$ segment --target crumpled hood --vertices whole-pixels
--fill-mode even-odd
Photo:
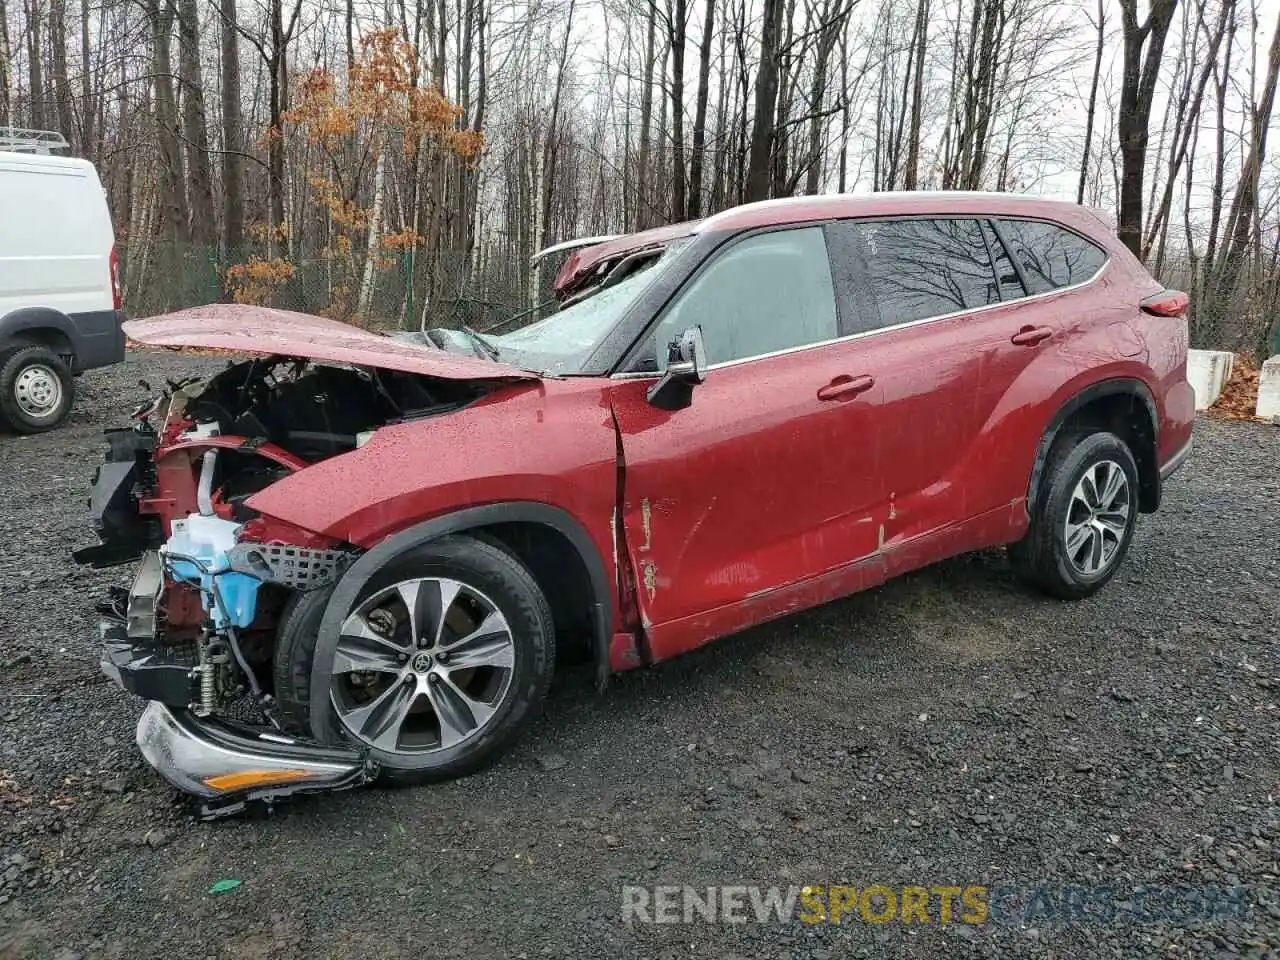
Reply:
[[[337,321],[302,313],[242,304],[212,304],[124,323],[123,330],[133,341],[152,346],[216,348],[240,353],[279,355],[414,373],[450,380],[537,380],[538,375],[498,362],[456,354],[430,346],[377,334]]]

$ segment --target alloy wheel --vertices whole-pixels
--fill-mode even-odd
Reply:
[[[515,642],[506,618],[486,594],[466,583],[442,576],[401,581],[364,600],[344,621],[331,669],[331,697],[340,721],[352,735],[367,745],[387,752],[420,754],[452,748],[477,736],[491,724],[510,687],[515,667]]]
[[[1132,506],[1131,490],[1127,475],[1119,463],[1111,460],[1102,460],[1088,467],[1074,488],[1067,512],[1064,529],[1065,551],[1069,562],[1076,571],[1087,576],[1094,576],[1106,570],[1116,558],[1128,527]]]

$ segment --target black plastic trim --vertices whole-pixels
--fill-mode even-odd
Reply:
[[[1054,416],[1039,442],[1028,488],[1028,509],[1035,503],[1049,452],[1062,425],[1072,414],[1089,403],[1106,396],[1127,395],[1139,397],[1143,402],[1149,415],[1152,429],[1153,443],[1158,444],[1159,419],[1155,402],[1150,390],[1141,380],[1130,378],[1115,378],[1090,385],[1068,399]],[[1161,496],[1161,476],[1157,470],[1151,505],[1149,512],[1158,508]]]
[[[311,677],[310,718],[313,735],[322,742],[332,742],[331,705],[329,695],[329,678],[313,666],[331,662],[338,640],[341,624],[370,578],[393,559],[425,543],[449,535],[501,523],[521,522],[538,523],[556,530],[568,539],[582,559],[591,582],[596,636],[594,646],[598,675],[603,683],[609,672],[609,646],[614,615],[608,576],[603,560],[586,530],[573,516],[561,509],[547,504],[527,501],[511,501],[464,509],[417,524],[387,538],[365,553],[349,568],[337,585],[327,604],[320,624]]]

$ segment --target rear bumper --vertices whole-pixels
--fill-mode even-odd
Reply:
[[[125,317],[121,311],[106,310],[79,313],[68,315],[77,333],[75,344],[76,352],[74,370],[81,371],[111,365],[123,361],[125,354],[126,338],[122,328]]]
[[[154,701],[148,703],[137,726],[137,743],[145,759],[174,787],[202,801],[201,815],[210,819],[239,812],[248,802],[272,800],[297,793],[334,791],[368,783],[375,770],[359,752],[312,745],[272,731],[249,732]]]

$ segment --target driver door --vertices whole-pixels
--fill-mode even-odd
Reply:
[[[868,351],[856,341],[840,340],[846,329],[837,310],[823,226],[811,226],[749,235],[718,251],[683,288],[661,317],[645,353],[662,361],[668,342],[688,327],[701,324],[709,368],[705,382],[693,388],[691,406],[673,411],[655,408],[645,397],[656,375],[621,374],[611,383],[610,396],[624,459],[622,519],[651,656],[660,660],[791,610],[809,606],[881,581],[883,566],[877,554],[884,496],[877,469],[880,448],[874,423],[880,393],[859,358]]]

